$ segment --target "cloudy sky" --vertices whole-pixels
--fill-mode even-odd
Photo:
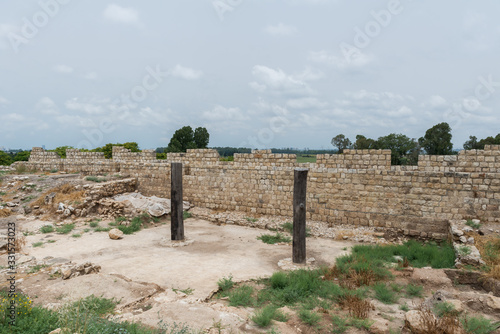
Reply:
[[[137,141],[142,149],[166,146],[175,130],[185,125],[206,127],[211,135],[210,146],[331,148],[330,139],[341,132],[353,140],[358,133],[374,138],[392,133],[402,133],[414,138],[422,136],[429,127],[446,121],[452,126],[454,147],[459,149],[470,134],[482,138],[500,133],[500,20],[500,2],[455,0],[383,0],[196,0],[168,1],[24,0],[1,2],[0,7],[0,145],[9,148],[27,148],[44,145],[49,149],[64,145],[92,148],[111,142]]]

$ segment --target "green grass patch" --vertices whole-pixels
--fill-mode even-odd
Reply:
[[[88,181],[100,183],[101,182],[106,182],[107,180],[106,178],[102,178],[95,176],[88,176],[84,179]]]
[[[93,230],[96,232],[108,232],[112,229],[109,227],[103,227],[99,226]]]
[[[233,288],[234,284],[232,275],[227,276],[229,277],[224,277],[220,279],[217,283],[219,287],[222,292],[225,292]]]
[[[33,243],[32,246],[35,247],[41,247],[44,243],[40,241],[40,242]]]
[[[274,318],[277,310],[276,306],[272,305],[268,305],[263,308],[255,312],[255,314],[250,319],[260,327],[268,327],[271,323],[271,322]]]
[[[256,218],[249,217],[245,217],[245,219],[249,222],[255,222],[259,220]]]
[[[301,309],[298,314],[298,315],[301,320],[302,321],[310,326],[317,326],[321,319],[321,315],[315,312],[305,309]]]
[[[461,319],[462,324],[464,329],[465,329],[466,333],[483,334],[487,334],[494,333],[500,326],[500,322],[495,322],[491,320],[487,319],[482,316],[477,317],[465,317]]]
[[[385,304],[393,304],[397,302],[397,294],[393,291],[386,286],[388,285],[381,283],[379,283],[375,285],[374,284],[373,289],[375,293],[375,298]]]
[[[0,196],[4,196],[8,193],[5,192],[0,192]]]
[[[456,310],[452,304],[447,302],[439,302],[434,305],[433,308],[434,313],[439,317],[447,316],[452,315],[456,315],[458,314]]]
[[[465,224],[475,229],[479,229],[481,226],[481,224],[479,223],[475,223],[473,220],[469,219],[468,219]]]
[[[400,256],[407,259],[412,267],[421,268],[427,266],[434,268],[450,268],[454,267],[455,257],[455,253],[453,247],[447,243],[440,245],[434,243],[424,244],[411,240],[401,245],[386,245],[382,246],[362,245],[357,245],[352,248],[353,255],[357,258],[363,258],[368,261],[374,261],[395,262],[394,256]]]
[[[267,244],[285,243],[289,243],[292,241],[290,237],[285,236],[278,232],[274,235],[266,234],[261,235],[256,238]]]
[[[335,316],[332,316],[332,325],[331,329],[332,333],[337,334],[342,334],[346,332],[348,328],[348,323],[346,319],[341,317],[337,315],[333,315]]]
[[[233,290],[228,294],[229,300],[229,305],[232,306],[252,306],[256,303],[252,295],[254,291],[254,290],[251,286],[243,285],[238,287]]]
[[[51,233],[55,231],[54,227],[51,225],[45,225],[41,227],[40,232],[45,234],[47,233]]]
[[[183,211],[183,218],[184,220],[192,217],[192,214],[191,213],[187,211]]]
[[[282,228],[287,232],[293,235],[293,223],[291,222],[286,222],[282,224]],[[310,237],[310,228],[306,227],[306,237]]]
[[[35,273],[46,267],[49,267],[46,265],[36,265],[32,267],[31,267],[29,271],[27,272],[30,274]]]
[[[406,288],[406,295],[409,297],[422,297],[423,287],[418,285],[408,284]]]
[[[56,228],[56,232],[60,234],[68,234],[75,228],[75,224],[71,223],[73,224],[65,224],[60,227]]]
[[[81,236],[81,234],[72,234],[72,237],[75,238],[80,238]]]
[[[90,222],[89,226],[92,228],[95,228],[99,226],[99,223],[95,221],[91,221],[93,222]]]

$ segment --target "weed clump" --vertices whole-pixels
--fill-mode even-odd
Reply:
[[[290,237],[285,236],[278,232],[274,235],[264,234],[256,238],[267,244],[285,243],[289,243],[292,241]]]

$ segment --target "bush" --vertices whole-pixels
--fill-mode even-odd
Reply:
[[[267,244],[285,243],[289,243],[292,241],[291,238],[285,236],[278,232],[276,235],[273,235],[265,234],[258,237],[257,238],[257,239],[262,241]]]
[[[456,316],[458,313],[455,309],[453,305],[447,302],[439,302],[441,303],[436,303],[433,308],[434,313],[439,317],[450,316]]]
[[[106,182],[107,180],[106,178],[102,178],[95,176],[87,176],[85,179],[85,180],[99,183],[102,182]]]
[[[281,289],[285,288],[288,284],[288,278],[286,273],[284,272],[275,272],[270,278],[271,287],[274,289]]]
[[[348,328],[347,322],[346,319],[336,315],[332,316],[332,333],[337,334],[342,334],[346,332]]]
[[[64,224],[63,226],[56,228],[56,232],[60,234],[68,234],[75,228],[75,224],[71,223],[73,224]]]
[[[232,306],[251,306],[255,303],[252,297],[253,292],[253,288],[250,286],[243,285],[235,289],[229,293],[229,305]]]
[[[305,309],[301,309],[299,312],[299,317],[302,321],[310,326],[316,326],[319,322],[321,320],[321,316],[320,315],[316,313]]]
[[[50,233],[54,232],[54,227],[51,225],[45,225],[40,229],[41,233],[47,234],[45,233]]]
[[[469,219],[468,219],[466,223],[466,225],[467,225],[475,229],[479,229],[481,226],[481,224],[479,223],[474,223],[473,220]]]
[[[227,276],[229,277],[224,277],[217,282],[218,285],[220,289],[224,292],[229,290],[234,286],[234,282],[232,280],[232,275]]]
[[[375,298],[385,304],[393,304],[397,301],[397,297],[396,293],[389,289],[385,284],[381,283],[374,285],[373,289],[375,292]]]
[[[500,322],[494,322],[481,316],[479,317],[465,317],[461,319],[462,324],[466,332],[466,333],[483,334],[487,334],[494,333],[500,326]]]
[[[268,305],[263,308],[255,313],[251,318],[252,321],[256,323],[259,327],[265,327],[269,326],[275,315],[277,308],[272,305]]]
[[[408,297],[422,297],[422,295],[423,287],[421,286],[410,284],[406,287],[406,293]]]

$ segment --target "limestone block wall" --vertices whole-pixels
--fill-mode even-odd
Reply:
[[[347,150],[341,155],[318,155],[316,163],[297,163],[295,155],[283,154],[274,154],[267,150],[253,151],[249,154],[236,154],[233,162],[220,161],[216,150],[190,150],[186,153],[168,154],[166,160],[156,160],[151,151],[131,154],[121,147],[113,150],[113,159],[104,159],[99,155],[91,156],[71,151],[64,160],[37,149],[28,162],[31,168],[46,169],[57,163],[60,170],[77,171],[89,174],[121,172],[137,179],[137,190],[147,195],[170,197],[170,163],[183,162],[184,198],[196,205],[217,210],[235,210],[247,212],[249,216],[268,215],[292,216],[293,179],[294,167],[309,167],[307,190],[307,218],[332,224],[349,224],[386,227],[403,230],[410,235],[437,238],[446,236],[447,221],[474,218],[484,221],[500,222],[500,146],[487,146],[485,150],[463,151],[453,156],[420,156],[419,166],[391,166],[390,150]]]

